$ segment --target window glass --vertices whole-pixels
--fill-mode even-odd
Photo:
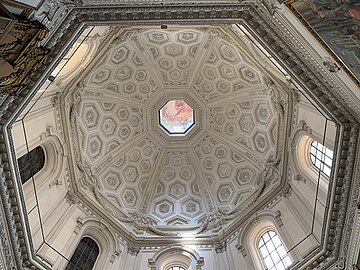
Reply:
[[[167,269],[168,270],[185,270],[183,267],[179,266],[174,266]]]
[[[92,270],[97,258],[99,254],[99,250],[98,246],[95,242],[95,241],[90,238],[86,237],[82,238],[76,249],[69,262],[65,270]]]
[[[23,185],[26,182],[43,168],[45,161],[45,154],[43,149],[40,145],[18,159],[18,165],[20,173],[21,180]]]
[[[333,157],[333,151],[327,148],[318,142],[314,140],[311,144],[310,155],[311,160],[314,166],[321,170],[324,173],[328,176],[330,176]]]
[[[258,247],[260,251],[262,257],[267,270],[273,270],[284,269],[291,265],[291,260],[286,251],[281,241],[276,232],[272,231],[266,231],[261,237],[259,241]]]

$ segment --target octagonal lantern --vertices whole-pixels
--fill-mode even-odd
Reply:
[[[171,100],[167,101],[164,105],[159,111],[159,118],[160,126],[170,135],[185,135],[194,125],[194,110],[189,106],[185,100],[178,99],[180,100]]]

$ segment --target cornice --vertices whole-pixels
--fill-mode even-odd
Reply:
[[[322,81],[327,77],[314,58],[306,56],[305,48],[298,44],[290,32],[283,31],[287,28],[264,8],[256,7],[250,4],[240,3],[236,4],[219,4],[208,6],[202,3],[195,6],[185,5],[172,6],[100,7],[73,7],[62,21],[60,26],[48,39],[46,46],[52,50],[46,62],[38,68],[38,72],[28,82],[28,87],[18,96],[3,96],[1,100],[0,121],[2,127],[0,134],[1,182],[0,191],[4,209],[4,214],[9,232],[4,238],[3,250],[12,249],[14,256],[6,256],[6,264],[11,267],[15,260],[18,268],[26,267],[33,269],[39,269],[38,263],[28,257],[31,244],[26,239],[29,234],[27,217],[21,213],[24,208],[22,194],[19,190],[19,177],[15,174],[16,160],[12,145],[10,128],[20,111],[29,101],[57,63],[68,47],[76,38],[86,24],[100,24],[146,25],[179,23],[184,24],[202,24],[241,23],[247,25],[248,30],[253,34],[264,47],[268,49],[279,62],[286,63],[284,67],[296,83],[302,87],[316,102],[318,106],[330,114],[338,126],[334,155],[337,161],[335,169],[331,177],[333,180],[329,188],[333,195],[328,197],[328,205],[326,212],[329,218],[322,239],[325,248],[323,252],[309,255],[309,260],[295,265],[292,269],[328,269],[337,262],[341,265],[344,260],[339,256],[347,256],[349,245],[348,239],[351,235],[355,211],[353,211],[359,192],[359,186],[355,186],[353,179],[360,179],[360,169],[354,172],[354,163],[358,156],[356,147],[358,143],[359,125],[357,118],[358,109],[347,100],[340,98],[339,88],[334,81],[330,84]]]
[[[356,81],[355,84],[350,86],[346,85],[335,73],[331,73],[326,67],[323,62],[324,58],[316,51],[311,47],[312,40],[309,40],[302,37],[299,29],[297,29],[290,23],[286,17],[282,16],[278,13],[274,15],[276,24],[274,25],[278,30],[280,35],[285,39],[291,40],[290,46],[294,49],[301,51],[301,57],[311,64],[309,66],[319,78],[327,84],[327,87],[337,89],[332,93],[338,93],[338,98],[344,103],[350,104],[349,110],[353,112],[353,116],[359,119],[360,105],[359,99],[353,94],[350,88],[360,84]],[[353,77],[348,80],[355,78]]]
[[[11,249],[9,244],[10,244],[8,231],[6,226],[4,222],[6,220],[4,216],[3,215],[4,208],[2,207],[3,205],[4,204],[0,203],[1,204],[0,221],[0,237],[2,249],[0,252],[1,256],[1,260],[4,259],[3,264],[4,262],[5,268],[1,268],[4,266],[0,264],[0,269],[12,269],[14,266],[13,262],[13,258],[12,249]]]

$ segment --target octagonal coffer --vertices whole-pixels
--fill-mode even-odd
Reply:
[[[176,100],[169,100],[160,108],[159,113],[159,124],[168,135],[173,136],[180,136],[184,135],[195,125],[194,116],[194,110],[186,101],[182,99]]]

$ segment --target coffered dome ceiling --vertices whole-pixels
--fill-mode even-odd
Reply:
[[[176,236],[181,233],[204,234],[216,233],[220,227],[238,223],[255,208],[267,201],[284,186],[282,175],[287,121],[289,104],[287,91],[271,79],[271,75],[264,72],[249,54],[246,46],[239,42],[239,38],[221,27],[173,28],[165,30],[150,28],[144,30],[133,28],[119,30],[68,93],[66,98],[73,103],[66,115],[69,119],[69,137],[72,141],[72,154],[78,168],[77,182],[72,184],[76,192],[86,195],[87,201],[98,209],[104,217],[112,219],[120,226],[136,234]],[[160,110],[167,102],[176,100],[184,101],[193,112],[193,126],[184,134],[170,134],[160,124]],[[175,121],[184,107],[176,107],[174,102],[169,102],[174,106],[170,121]]]

